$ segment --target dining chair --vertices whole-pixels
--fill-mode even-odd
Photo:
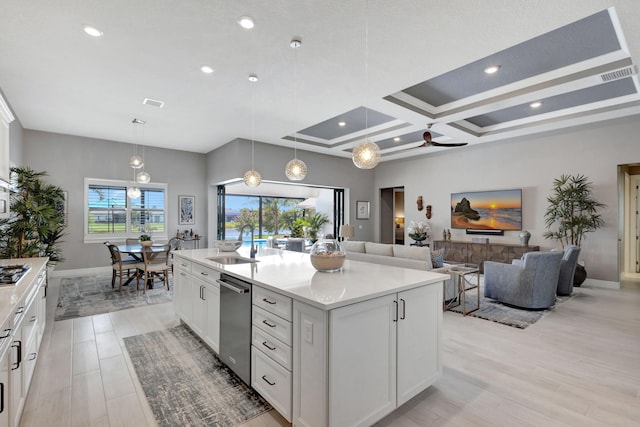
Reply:
[[[131,277],[131,270],[134,269],[137,271],[137,262],[134,258],[129,258],[123,259],[122,254],[119,250],[117,246],[112,244],[108,244],[107,246],[110,252],[112,265],[112,288],[116,287],[115,286],[115,281],[116,277],[119,277],[119,291],[122,291],[122,287],[123,275],[126,273],[127,278]]]
[[[173,251],[182,249],[181,248],[181,240],[176,237],[172,237],[168,242],[168,246],[169,244],[171,248],[171,251],[169,259],[169,270],[173,276],[174,272],[173,266],[174,260]]]
[[[142,275],[143,281],[143,293],[146,293],[147,283],[153,283],[154,277],[160,277],[166,284],[167,290],[169,290],[169,262],[171,246],[168,244],[151,247],[142,247],[143,262],[136,265],[137,270],[141,273],[136,276],[136,289],[139,289],[139,282]]]
[[[126,238],[125,240],[125,244],[128,245],[135,245],[140,244],[140,243],[139,239],[135,238]]]

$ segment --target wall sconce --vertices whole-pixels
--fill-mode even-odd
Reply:
[[[431,219],[432,215],[432,207],[431,205],[427,205],[426,208],[426,217],[427,219]]]
[[[422,211],[423,209],[423,198],[422,196],[418,196],[417,201],[417,207],[418,211]]]

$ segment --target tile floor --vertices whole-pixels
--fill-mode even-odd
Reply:
[[[441,380],[380,422],[380,426],[416,427],[422,426],[640,426],[640,286],[618,289],[579,288],[576,296],[526,330],[522,330],[449,312],[444,315],[443,346],[444,374]],[[57,298],[59,279],[51,279],[47,304],[48,321],[35,374],[21,423],[21,427],[60,426],[156,426],[155,422],[124,348],[122,338],[177,325],[171,303],[83,318],[54,322],[53,314]],[[273,411],[252,420],[243,427],[275,427],[289,425]]]

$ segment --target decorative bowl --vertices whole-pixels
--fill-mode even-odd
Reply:
[[[225,252],[230,252],[235,251],[242,246],[243,241],[233,240],[218,240],[216,241],[215,242],[215,247],[217,247],[220,251]]]

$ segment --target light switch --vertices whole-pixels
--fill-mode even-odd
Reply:
[[[313,344],[313,323],[308,320],[304,320],[303,323],[303,333],[305,342],[310,343],[308,344]]]

